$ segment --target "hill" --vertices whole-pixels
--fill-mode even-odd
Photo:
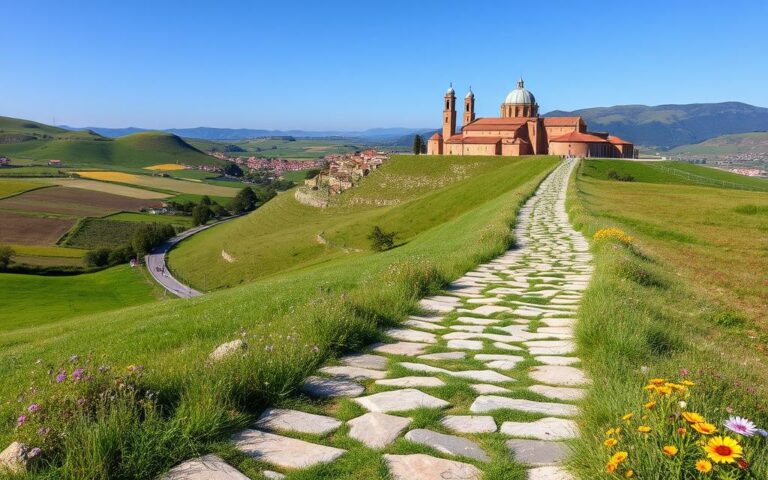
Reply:
[[[768,130],[768,109],[737,102],[723,102],[725,103],[646,106],[642,105],[623,105],[582,109],[569,112],[560,110],[549,112],[544,116],[583,116],[591,131],[607,131],[640,145],[668,149],[683,145],[701,142],[707,139],[727,134],[752,132]]]
[[[220,163],[220,161],[203,153],[175,135],[163,132],[145,132],[133,134],[114,140],[89,131],[74,132],[33,122],[5,117],[0,117],[0,155],[7,155],[14,158],[45,161],[51,159],[58,159],[63,161],[69,166],[79,165],[86,166],[142,168],[151,165],[167,163],[180,163],[194,165],[208,165]]]
[[[699,155],[703,157],[713,157],[726,155],[745,154],[752,154],[768,156],[768,132],[753,132],[749,133],[724,135],[712,138],[699,143],[683,145],[670,150],[670,153],[677,154],[684,154]]]

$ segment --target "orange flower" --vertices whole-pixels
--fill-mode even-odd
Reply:
[[[707,473],[711,471],[712,469],[712,463],[709,461],[705,459],[701,459],[696,462],[695,466],[696,470],[702,473]]]
[[[617,452],[611,457],[610,462],[618,465],[628,458],[628,454],[626,451],[621,451]]]
[[[685,411],[687,412],[682,412],[682,417],[687,421],[694,424],[697,423],[701,423],[706,421],[704,417],[698,413],[690,412]]]
[[[649,383],[656,386],[665,384],[666,382],[666,380],[664,379],[658,378],[654,378],[649,380]]]
[[[649,410],[654,408],[656,405],[656,401],[650,401],[645,404],[644,403],[644,408],[649,409]]]
[[[607,447],[611,447],[615,446],[618,442],[615,438],[609,438],[604,441],[604,445]]]
[[[608,462],[605,467],[606,472],[611,473],[615,472],[618,466],[618,464],[612,462]]]
[[[709,435],[715,433],[718,429],[712,424],[704,422],[694,423],[691,427],[698,432],[705,435]]]
[[[648,433],[651,431],[651,427],[642,425],[637,428],[637,430],[638,432],[643,433]]]
[[[676,446],[672,445],[665,445],[662,449],[663,453],[666,455],[670,456],[674,456],[678,453],[678,449]]]
[[[718,436],[709,440],[704,449],[710,459],[717,463],[735,463],[737,459],[743,457],[743,449],[735,439],[726,436],[722,437]]]
[[[628,421],[632,419],[634,415],[635,414],[631,412],[624,415],[622,418],[623,421]]]

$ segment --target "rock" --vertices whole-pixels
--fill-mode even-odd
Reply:
[[[578,408],[574,405],[558,403],[538,402],[529,400],[504,397],[489,395],[483,395],[476,398],[469,410],[474,413],[484,413],[502,409],[520,410],[525,412],[568,417],[578,415]]]
[[[331,417],[324,416],[307,413],[295,410],[279,409],[267,409],[261,415],[257,421],[256,426],[261,429],[272,431],[278,431],[282,430],[287,431],[323,435],[337,430],[341,425],[341,421]]]
[[[423,354],[428,345],[423,343],[405,342],[397,342],[395,343],[374,345],[373,352],[389,354],[395,355],[412,356]]]
[[[545,355],[541,355],[533,358],[538,362],[543,363],[547,365],[560,365],[562,366],[575,364],[580,362],[580,358],[575,357],[555,356]]]
[[[306,379],[301,389],[308,395],[317,398],[346,397],[355,397],[361,395],[365,390],[363,386],[357,383],[351,381],[336,379],[331,379],[313,376]]]
[[[364,368],[345,366],[331,366],[322,368],[318,371],[334,376],[352,380],[359,379],[382,379],[386,377],[386,372],[378,370],[373,370]]]
[[[162,476],[160,480],[248,480],[248,477],[243,474],[216,455],[210,454],[183,462]]]
[[[480,480],[482,475],[481,471],[473,465],[434,457],[424,454],[402,455],[392,455],[386,454],[384,458],[389,470],[392,480]]]
[[[472,325],[452,325],[449,329],[456,331],[460,331],[474,333],[481,333],[485,330],[486,326]]]
[[[239,450],[254,459],[285,468],[306,468],[317,464],[331,462],[344,454],[345,450],[316,444],[296,439],[281,436],[256,430],[245,430],[234,435],[231,440]]]
[[[476,340],[449,340],[447,343],[447,348],[455,349],[470,350],[483,350],[483,342]]]
[[[341,362],[349,366],[369,369],[378,370],[386,370],[388,361],[388,359],[379,355],[361,354],[354,355],[350,355],[340,358]]]
[[[489,316],[498,313],[506,312],[510,312],[513,310],[508,307],[492,305],[486,305],[473,309],[461,309],[458,311],[466,313],[470,313],[483,316]]]
[[[445,427],[460,433],[483,433],[494,432],[497,430],[497,426],[492,416],[451,415],[448,415],[443,418],[441,422]]]
[[[237,339],[220,345],[209,355],[209,360],[213,362],[219,361],[226,357],[246,348],[247,344],[241,339]]]
[[[475,443],[465,438],[456,436],[443,434],[424,429],[410,430],[405,436],[405,439],[415,443],[428,446],[443,453],[452,455],[468,457],[480,461],[489,461],[490,457]]]
[[[512,453],[515,459],[521,463],[536,466],[556,465],[563,462],[570,453],[568,448],[564,443],[538,440],[530,440],[514,439],[506,442],[506,445]]]
[[[453,360],[464,359],[468,355],[464,352],[445,352],[441,353],[438,353],[422,355],[418,356],[417,358],[425,360]]]
[[[419,302],[419,306],[425,310],[432,311],[440,313],[448,313],[454,310],[457,304],[458,303],[452,302],[448,303],[429,299],[423,299]]]
[[[376,449],[383,448],[392,443],[407,426],[411,423],[412,419],[387,414],[378,412],[370,412],[346,422],[350,427],[349,436],[354,439],[359,441],[370,448]]]
[[[450,375],[455,377],[468,379],[481,382],[499,383],[514,382],[515,379],[491,370],[469,370],[465,371],[451,372]]]
[[[479,318],[473,317],[461,316],[457,318],[457,322],[465,324],[478,325],[485,326],[497,324],[501,322],[500,320]]]
[[[354,401],[368,410],[374,412],[388,412],[412,410],[418,408],[443,408],[449,406],[449,402],[443,400],[424,393],[415,389],[404,389],[379,393],[364,397],[355,398]]]
[[[28,464],[30,450],[27,445],[19,442],[12,442],[7,448],[0,453],[0,473],[10,473],[14,474],[26,472],[27,462]]]
[[[282,480],[286,478],[286,476],[285,475],[278,472],[266,470],[261,472],[264,477],[270,480]]]
[[[485,362],[490,361],[501,360],[515,362],[519,362],[524,360],[524,358],[520,356],[505,354],[477,354],[473,356],[477,360]]]
[[[568,401],[575,401],[583,399],[586,395],[588,391],[578,388],[558,387],[543,385],[533,385],[527,388],[533,392],[550,398]]]
[[[409,342],[416,342],[432,344],[437,342],[435,334],[411,329],[389,329],[384,333],[397,340]]]
[[[405,368],[411,370],[419,372],[451,374],[452,372],[448,370],[441,368],[431,366],[426,364],[406,362],[403,362],[399,364]]]
[[[550,417],[548,417],[531,422],[504,422],[501,427],[501,433],[512,436],[519,437],[528,437],[543,440],[552,440],[556,441],[577,438],[578,434],[578,426],[575,421]]]
[[[416,315],[412,315],[407,318],[410,320],[429,323],[440,323],[443,321],[444,317],[436,315],[422,315],[418,316]]]
[[[539,467],[528,470],[528,475],[527,480],[576,480],[568,471],[561,467],[551,466],[546,466],[544,467]]]
[[[476,392],[480,394],[506,393],[508,393],[512,390],[494,385],[486,384],[473,384],[469,386]]]
[[[495,342],[494,341],[493,346],[499,349],[507,350],[512,351],[524,351],[521,347],[504,343],[500,342]]]
[[[445,386],[445,382],[436,377],[407,376],[409,377],[403,377],[391,379],[377,380],[375,383],[379,385],[398,387],[438,387]]]
[[[589,381],[582,370],[578,368],[566,366],[554,366],[547,365],[534,367],[529,373],[529,377],[539,382],[553,385],[576,386],[589,384]]]
[[[446,328],[443,326],[438,324],[426,322],[418,320],[407,320],[402,324],[415,328],[431,331],[440,330]]]
[[[495,360],[485,363],[490,368],[500,370],[510,370],[514,369],[519,362],[503,360]]]

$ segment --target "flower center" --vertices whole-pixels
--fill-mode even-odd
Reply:
[[[726,457],[731,455],[732,453],[732,448],[726,445],[719,445],[714,448],[715,451],[718,455]]]

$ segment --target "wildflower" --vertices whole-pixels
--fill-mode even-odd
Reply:
[[[608,462],[605,467],[606,472],[611,473],[615,472],[618,466],[619,465],[613,462]]]
[[[619,441],[614,438],[609,438],[604,441],[604,445],[607,447],[611,447],[615,446],[618,442]]]
[[[98,368],[99,373],[106,373],[109,369],[109,367],[103,365]]]
[[[611,457],[610,462],[614,463],[619,464],[626,460],[627,456],[628,458],[628,453],[625,451],[620,451],[618,452],[617,452]]]
[[[34,413],[38,412],[42,408],[39,404],[35,403],[30,405],[29,405],[27,409],[29,413]]]
[[[681,409],[683,409],[687,408],[687,402],[683,401],[679,401],[678,404]]]
[[[689,412],[685,411],[687,412],[682,412],[682,417],[688,422],[693,424],[698,423],[702,423],[706,421],[704,417],[697,413],[691,412]]]
[[[27,459],[35,458],[35,457],[39,456],[42,452],[42,450],[38,447],[33,447],[27,454]]]
[[[705,459],[701,459],[696,462],[695,466],[696,470],[702,473],[707,473],[711,471],[712,469],[712,463],[709,461]]]
[[[678,449],[676,446],[672,445],[665,445],[662,449],[662,451],[665,455],[670,456],[674,456],[678,453]]]
[[[748,419],[736,416],[737,417],[731,416],[728,420],[724,422],[724,426],[728,429],[735,433],[748,437],[753,436],[757,432],[757,428],[755,424]]]
[[[749,464],[745,459],[741,458],[736,460],[737,465],[741,470],[745,470],[749,468]]]
[[[683,377],[689,375],[690,372],[689,371],[687,368],[682,368],[679,372],[681,377],[682,375]]]
[[[605,436],[608,437],[609,437],[615,434],[616,433],[616,429],[614,428],[610,428],[605,432]]]
[[[22,426],[27,422],[28,418],[26,415],[20,415],[17,419],[17,427],[21,427]]]
[[[67,379],[67,375],[66,371],[62,370],[61,370],[55,378],[56,383],[61,383],[65,381]]]
[[[712,424],[704,422],[699,422],[701,423],[696,423],[692,424],[692,428],[698,432],[705,435],[709,435],[715,433],[718,429]]]
[[[687,430],[685,428],[681,427],[677,429],[677,433],[682,436],[686,434],[687,432]]]
[[[78,369],[74,370],[71,376],[73,380],[78,381],[82,380],[84,372],[84,368],[76,368]]]
[[[634,476],[634,471],[630,469],[625,472],[625,476],[626,478],[630,478]]]
[[[628,421],[632,419],[634,415],[635,414],[631,412],[624,415],[622,418],[623,421]]]
[[[79,398],[77,401],[78,406],[83,407],[81,406],[85,405],[86,401],[84,398]]]
[[[709,440],[704,449],[709,459],[710,459],[716,463],[734,463],[736,459],[741,457],[743,452],[742,448],[735,439],[725,436],[724,437],[718,436]]]
[[[665,379],[657,378],[653,378],[649,380],[649,383],[656,386],[662,385],[666,383],[666,381]]]
[[[649,409],[649,410],[654,408],[655,407],[657,402],[655,401],[650,401],[645,404],[644,403],[644,408]]]
[[[768,431],[767,431],[763,429],[757,429],[756,433],[757,432],[760,435],[764,437],[768,437]]]
[[[681,383],[686,386],[691,387],[691,386],[695,386],[695,383],[689,380],[683,380]]]
[[[637,428],[637,430],[638,432],[643,433],[648,433],[651,431],[651,427],[642,425]]]

